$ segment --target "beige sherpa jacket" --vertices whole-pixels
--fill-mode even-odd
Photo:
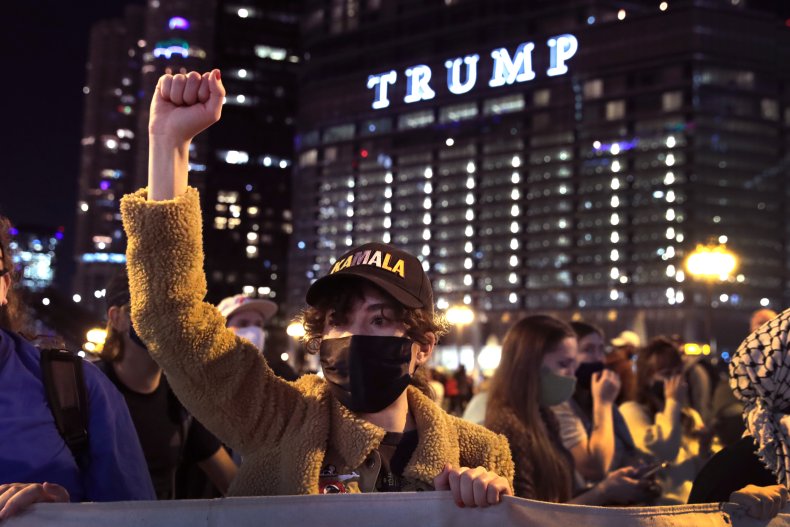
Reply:
[[[225,320],[213,305],[203,302],[206,291],[198,191],[190,187],[183,197],[161,202],[147,202],[145,189],[123,197],[121,208],[128,241],[127,255],[133,325],[165,372],[171,385],[183,404],[220,439],[243,455],[244,461],[229,493],[234,496],[318,493],[320,471],[351,475],[378,446],[386,431],[353,415],[331,395],[324,380],[311,374],[291,384],[275,376],[257,349],[225,327]],[[433,478],[441,472],[447,462],[454,466],[485,467],[512,481],[514,470],[507,439],[478,426],[448,415],[418,390],[408,387],[408,402],[418,429],[419,443],[403,474],[405,478],[432,488]],[[330,451],[332,466],[325,465]]]

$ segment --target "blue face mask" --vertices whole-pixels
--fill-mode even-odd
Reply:
[[[566,376],[555,373],[547,368],[543,367],[540,374],[540,384],[539,405],[545,407],[554,406],[567,401],[571,398],[575,390],[576,384],[576,377],[572,376]]]

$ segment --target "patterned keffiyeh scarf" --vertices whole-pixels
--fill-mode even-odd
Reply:
[[[747,430],[758,444],[758,456],[767,468],[775,474],[780,484],[790,487],[790,384],[790,350],[788,346],[788,332],[790,328],[790,308],[774,319],[766,323],[753,333],[739,346],[730,363],[730,385],[736,397],[744,403],[743,417]]]

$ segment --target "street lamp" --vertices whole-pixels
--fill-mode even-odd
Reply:
[[[712,308],[713,286],[716,281],[728,281],[738,266],[738,258],[734,253],[728,250],[725,244],[711,241],[706,245],[698,244],[696,248],[687,258],[685,262],[685,268],[690,275],[697,280],[706,282],[707,288],[707,303],[705,323],[706,329],[706,336],[709,342],[714,342],[712,327]]]
[[[297,353],[297,351],[301,349],[298,344],[306,334],[306,330],[301,320],[293,320],[286,328],[286,333],[290,338],[287,340],[289,341],[288,352],[281,354],[281,360],[286,361],[292,356],[294,357],[294,361],[298,369],[303,370],[305,359],[304,353]],[[317,358],[310,354],[311,361],[315,362]],[[315,366],[317,370],[317,364],[311,364],[311,366]]]
[[[462,335],[464,327],[472,323],[475,317],[472,309],[465,305],[457,305],[449,308],[445,315],[448,322],[456,327],[456,346],[459,366],[461,363],[461,353]]]
[[[300,339],[306,335],[306,331],[302,323],[298,321],[294,321],[287,326],[286,331],[287,335],[295,339]]]
[[[453,306],[448,309],[446,315],[447,320],[450,324],[458,326],[464,326],[474,322],[474,312],[468,306],[462,305],[458,306]]]

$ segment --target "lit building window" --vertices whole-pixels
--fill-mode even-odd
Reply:
[[[265,45],[255,45],[254,51],[257,57],[264,59],[270,59],[276,61],[282,61],[286,59],[287,55],[287,50],[282,48]]]
[[[398,129],[402,130],[418,128],[428,126],[434,122],[434,114],[432,110],[425,110],[402,115],[398,119]]]
[[[220,190],[217,195],[217,199],[219,203],[225,203],[232,204],[237,202],[239,195],[239,193],[235,191]]]
[[[551,93],[549,89],[543,89],[539,90],[536,90],[533,95],[533,105],[537,107],[548,106],[550,102],[551,98],[550,99]]]
[[[249,153],[242,151],[231,150],[227,151],[219,151],[219,157],[229,164],[244,164],[248,163],[249,159]]]
[[[607,120],[616,120],[623,119],[626,114],[626,104],[624,100],[614,100],[606,103],[606,107],[605,114]]]
[[[593,99],[602,97],[603,93],[603,79],[593,79],[585,82],[583,86],[583,95],[585,99]]]
[[[520,112],[525,108],[524,95],[518,94],[486,100],[483,104],[483,113],[486,115],[494,115],[513,112]]]
[[[439,117],[439,122],[445,123],[448,122],[456,122],[475,118],[478,114],[478,111],[476,103],[465,103],[446,107],[445,107],[440,110]]]
[[[675,111],[681,109],[683,105],[683,91],[672,91],[670,92],[666,92],[662,94],[662,110],[666,112]]]

